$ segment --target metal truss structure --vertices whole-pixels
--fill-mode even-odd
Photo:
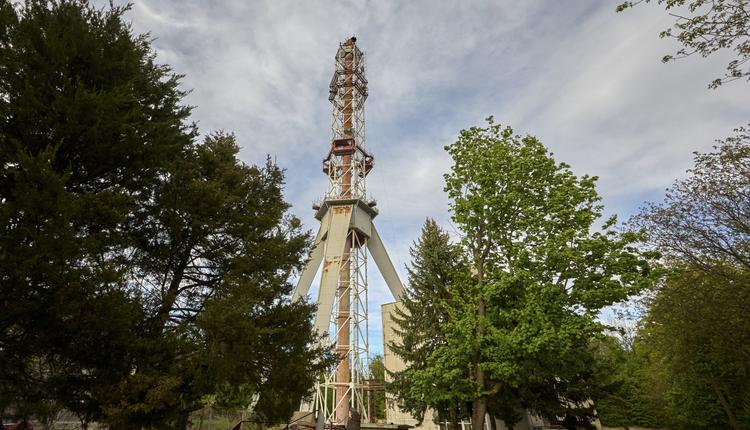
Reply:
[[[365,75],[364,55],[351,39],[340,46],[335,58],[335,68],[329,87],[329,101],[333,104],[331,127],[331,149],[323,162],[323,170],[329,178],[329,184],[326,199],[349,198],[366,199],[366,177],[373,166],[373,157],[365,151],[365,102],[368,96],[367,83]]]
[[[319,267],[323,265],[317,302],[318,308],[315,318],[315,325],[319,333],[328,333],[328,339],[335,348],[339,358],[337,365],[315,386],[315,399],[305,407],[323,415],[326,422],[336,424],[346,423],[352,410],[356,410],[364,422],[370,421],[366,392],[369,388],[367,381],[369,359],[368,352],[368,251],[372,257],[395,298],[399,299],[404,289],[372,221],[378,214],[374,201],[366,201],[366,178],[373,166],[374,158],[364,150],[365,136],[364,104],[368,95],[363,53],[356,47],[356,39],[352,37],[340,45],[336,55],[335,68],[331,82],[329,100],[332,104],[331,146],[323,162],[323,172],[327,175],[329,184],[324,201],[315,207],[316,217],[321,223],[309,261],[301,275],[293,299],[306,296]]]

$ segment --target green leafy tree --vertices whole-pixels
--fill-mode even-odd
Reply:
[[[405,293],[393,317],[399,340],[389,345],[393,352],[403,360],[406,366],[405,370],[393,373],[389,390],[395,393],[401,409],[409,412],[421,422],[428,407],[435,408],[442,417],[455,425],[465,409],[464,405],[470,400],[465,372],[458,366],[447,372],[436,373],[437,368],[431,361],[436,350],[447,345],[444,330],[449,317],[449,305],[452,295],[451,288],[459,278],[467,276],[468,267],[460,247],[450,242],[449,236],[433,219],[426,219],[421,236],[410,249],[412,261],[407,269],[408,279]]]
[[[728,50],[733,51],[733,57],[727,65],[724,76],[714,79],[708,87],[714,89],[725,83],[740,79],[750,79],[750,2],[743,0],[655,0],[658,4],[663,5],[675,20],[673,27],[663,30],[659,36],[663,38],[674,38],[683,46],[673,54],[665,55],[661,61],[667,62],[685,58],[694,55],[706,57],[718,52]],[[617,8],[619,12],[643,2],[647,3],[652,0],[639,0],[622,2]]]
[[[750,190],[750,136],[741,128],[735,136],[720,141],[712,153],[696,153],[694,167],[689,170],[687,178],[679,180],[668,190],[662,203],[648,205],[632,221],[634,228],[646,228],[655,248],[661,251],[670,269],[670,275],[655,293],[647,319],[647,339],[665,385],[663,396],[668,401],[671,419],[677,428],[706,428],[727,427],[745,429],[749,420],[748,367],[750,355],[750,330],[744,309],[749,305],[747,287],[750,274],[750,214],[747,210],[747,200]]]
[[[747,429],[750,393],[747,388],[748,374],[748,347],[750,339],[750,325],[741,313],[750,303],[750,294],[747,289],[721,282],[706,272],[683,266],[673,270],[653,298],[640,341],[646,349],[648,356],[645,368],[648,379],[658,390],[643,387],[643,396],[656,395],[666,411],[667,419],[664,423],[673,429],[705,429],[720,428]]]
[[[610,427],[639,426],[650,428],[667,428],[669,423],[666,403],[663,394],[665,385],[656,364],[651,362],[653,356],[641,330],[627,348],[614,337],[604,337],[598,347],[597,359],[608,372],[602,377],[606,388],[601,397],[594,399],[599,419],[602,424]]]
[[[473,424],[482,428],[488,403],[493,398],[508,399],[519,394],[523,400],[522,405],[550,418],[560,417],[567,426],[586,424],[594,412],[590,401],[595,384],[591,379],[593,349],[590,344],[605,328],[596,318],[601,307],[622,301],[650,285],[649,255],[636,250],[640,235],[614,231],[615,218],[604,221],[601,231],[591,232],[602,213],[594,177],[573,175],[568,165],[556,163],[544,146],[535,137],[514,135],[510,127],[503,128],[490,117],[486,128],[475,127],[461,131],[457,142],[446,148],[454,162],[451,171],[445,175],[447,192],[452,201],[453,221],[464,235],[462,243],[475,276],[453,287],[448,323],[444,325],[446,343],[431,354],[430,364],[447,372],[461,365],[468,371],[465,377],[471,388]],[[537,392],[542,387],[552,391],[554,395]]]

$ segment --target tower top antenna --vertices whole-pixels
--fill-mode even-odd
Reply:
[[[340,44],[335,57],[334,71],[329,86],[329,100],[332,104],[331,143],[328,154],[323,161],[323,170],[329,178],[329,186],[325,199],[366,199],[366,177],[373,166],[374,159],[365,149],[365,102],[368,96],[368,82],[365,76],[365,55],[356,45],[356,37],[353,36]]]

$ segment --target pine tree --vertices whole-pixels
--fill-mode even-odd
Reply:
[[[177,156],[192,139],[192,127],[185,122],[190,109],[179,103],[184,93],[178,87],[178,77],[167,68],[156,64],[146,36],[135,37],[121,17],[127,8],[99,10],[75,0],[29,1],[21,5],[0,1],[0,203],[0,362],[0,404],[14,403],[17,410],[58,402],[89,420],[101,416],[100,403],[91,394],[95,387],[111,385],[130,370],[130,353],[141,317],[139,305],[122,285],[123,264],[131,243],[127,234],[136,209],[147,198],[170,158]]]
[[[397,326],[398,341],[391,344],[391,348],[406,364],[406,370],[393,373],[390,388],[396,395],[402,409],[411,413],[421,422],[428,407],[436,408],[442,418],[455,423],[461,413],[465,413],[464,403],[469,400],[466,382],[466,374],[459,368],[455,368],[451,374],[434,375],[431,360],[432,353],[438,348],[448,345],[443,330],[449,318],[449,303],[452,299],[452,289],[457,280],[467,276],[468,270],[460,248],[451,242],[448,234],[432,219],[426,219],[421,235],[410,249],[412,261],[407,269],[408,279],[405,293],[393,318]],[[441,390],[434,389],[434,384],[440,384]]]
[[[269,161],[263,166],[248,166],[236,159],[239,148],[232,134],[215,133],[170,164],[166,178],[156,190],[152,204],[144,207],[134,224],[139,226],[126,279],[137,291],[146,311],[141,330],[147,335],[142,343],[137,371],[122,380],[111,395],[109,418],[113,423],[147,425],[155,421],[156,412],[162,413],[158,420],[176,426],[183,426],[188,415],[201,407],[200,399],[206,394],[220,391],[219,402],[225,406],[243,407],[249,404],[253,395],[263,393],[256,405],[257,419],[272,422],[284,420],[296,409],[301,398],[314,384],[316,375],[327,364],[325,351],[313,345],[311,316],[315,307],[305,302],[289,303],[292,287],[289,281],[292,272],[300,269],[309,241],[309,233],[302,232],[299,220],[287,213],[288,205],[282,195],[283,171]],[[131,400],[122,405],[116,403],[123,395]]]
[[[179,75],[157,63],[147,35],[135,36],[123,17],[128,7],[97,8],[79,0],[30,0],[15,6],[6,0],[0,1],[0,358],[0,408],[12,407],[19,415],[37,415],[61,406],[75,412],[86,422],[103,421],[111,428],[187,427],[189,414],[206,394],[219,394],[222,401],[247,406],[252,397],[262,392],[255,409],[260,420],[279,421],[290,415],[330,357],[316,345],[311,320],[313,306],[305,302],[290,303],[290,274],[300,269],[310,239],[283,199],[284,172],[272,163],[253,167],[240,162],[234,136],[218,133],[196,142],[197,128],[187,120],[191,109],[184,105]]]

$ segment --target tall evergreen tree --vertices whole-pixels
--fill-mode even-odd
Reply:
[[[263,167],[247,166],[237,160],[238,147],[232,135],[218,133],[209,136],[182,158],[171,163],[166,180],[157,188],[153,201],[138,213],[137,243],[131,251],[131,264],[126,279],[145,308],[141,331],[147,335],[136,371],[123,380],[114,392],[109,413],[115,422],[149,424],[159,411],[164,422],[182,425],[191,411],[199,409],[201,396],[218,389],[236,401],[249,403],[253,395],[264,392],[256,406],[257,418],[272,422],[282,420],[291,414],[301,398],[314,383],[316,371],[322,371],[326,363],[324,351],[313,346],[311,315],[314,307],[304,302],[289,303],[292,287],[288,281],[292,272],[301,269],[310,234],[301,232],[299,220],[287,214],[288,205],[282,197],[283,172],[270,161]],[[124,394],[131,400],[121,407],[115,402]]]
[[[391,343],[390,347],[406,364],[405,370],[393,373],[390,388],[396,395],[402,409],[409,412],[421,422],[428,407],[436,408],[443,419],[455,424],[462,413],[466,412],[464,406],[470,399],[468,382],[460,368],[456,368],[449,374],[436,374],[430,362],[433,353],[439,348],[447,345],[444,328],[450,317],[449,311],[453,293],[451,289],[458,279],[468,276],[468,268],[460,247],[450,242],[449,235],[432,219],[427,219],[422,228],[421,236],[410,249],[411,263],[407,268],[408,280],[403,298],[393,318],[397,326],[398,341]],[[435,389],[436,383],[441,389]]]
[[[246,406],[257,393],[256,414],[264,420],[277,421],[287,417],[315,380],[315,372],[327,364],[327,353],[313,346],[312,305],[289,302],[289,276],[299,268],[310,239],[283,199],[283,171],[274,165],[248,166],[237,160],[238,147],[232,135],[214,134],[198,144],[195,127],[187,121],[190,109],[183,104],[178,75],[157,62],[146,35],[135,36],[123,16],[128,7],[96,8],[81,0],[29,0],[19,6],[0,0],[0,362],[0,409],[10,406],[20,414],[37,414],[55,404],[76,412],[84,421],[103,420],[113,428],[186,427],[188,414],[205,394],[217,393]]]
[[[128,236],[135,209],[149,196],[157,178],[164,172],[169,159],[179,155],[192,138],[192,127],[185,122],[190,110],[179,102],[184,94],[178,87],[178,77],[166,67],[156,64],[146,36],[135,37],[122,19],[125,8],[98,10],[77,1],[29,1],[16,6],[6,0],[0,1],[0,229],[0,374],[0,398],[4,405],[26,397],[43,401],[53,398],[87,418],[99,416],[98,400],[91,395],[94,385],[110,385],[129,370],[128,356],[140,317],[140,306],[122,286],[126,250],[132,245]]]

